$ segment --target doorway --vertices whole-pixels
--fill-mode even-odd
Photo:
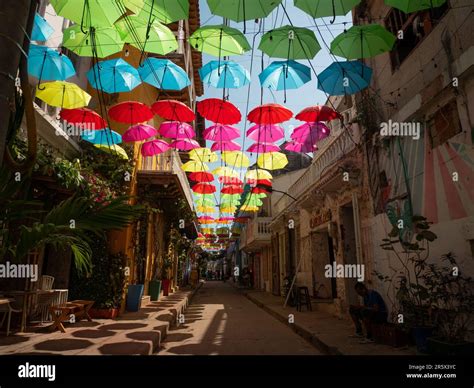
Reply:
[[[333,277],[329,278],[325,276],[326,270],[326,265],[333,265],[335,258],[332,239],[325,230],[311,233],[311,245],[312,271],[313,297],[320,299],[333,299],[337,297],[336,279]]]
[[[272,235],[272,290],[272,294],[276,295],[280,295],[280,278],[279,274],[280,270],[279,257],[279,249],[278,234],[276,235]]]
[[[340,226],[341,230],[341,238],[343,246],[343,260],[345,265],[357,265],[356,240],[354,221],[354,213],[352,203],[349,203],[341,207],[341,220],[342,222]],[[357,304],[359,298],[354,288],[358,278],[345,278],[345,284],[347,303],[349,304]]]

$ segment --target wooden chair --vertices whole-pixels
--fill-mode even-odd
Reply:
[[[55,278],[51,276],[47,275],[42,275],[40,279],[39,289],[47,291],[48,290],[52,290]]]

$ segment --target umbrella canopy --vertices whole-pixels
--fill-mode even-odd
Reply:
[[[193,128],[190,124],[182,122],[176,121],[168,121],[162,123],[159,128],[159,132],[163,137],[179,139],[189,139],[195,137],[195,132]]]
[[[243,191],[242,187],[234,185],[229,185],[222,188],[221,193],[226,194],[239,194],[243,193]]]
[[[141,9],[138,13],[138,17],[148,21],[150,17],[150,12],[152,18],[155,18],[161,22],[167,24],[182,20],[188,19],[189,15],[189,0],[129,0],[129,2],[137,2],[143,3]]]
[[[226,152],[222,152],[222,160],[228,165],[230,165],[239,168],[247,167],[250,165],[250,161],[248,157],[246,156],[244,152],[238,151],[224,151]]]
[[[112,155],[117,156],[122,159],[127,160],[129,159],[128,155],[124,149],[118,145],[116,144],[109,145],[99,144],[94,144],[95,147],[103,151],[111,154]]]
[[[371,25],[353,26],[346,31],[337,36],[331,43],[330,48],[331,46],[330,52],[335,55],[349,59],[369,58],[391,50],[396,40],[396,37],[379,24],[369,24]]]
[[[175,121],[190,122],[195,119],[195,115],[193,111],[186,105],[180,101],[172,100],[161,100],[154,103],[151,108],[154,113],[159,116],[167,120]]]
[[[296,115],[295,117],[297,120],[309,122],[326,121],[330,121],[336,119],[340,119],[343,117],[339,113],[332,108],[328,106],[324,105],[316,105],[305,108]]]
[[[122,59],[118,58],[99,62],[96,64],[88,71],[87,76],[89,82],[93,88],[109,93],[127,92],[132,90],[137,86],[141,84],[140,76],[137,70],[132,66]]]
[[[41,89],[37,87],[36,97],[45,102],[49,105],[69,109],[86,107],[92,97],[75,84],[63,81],[55,81],[51,82],[43,83]]]
[[[198,183],[192,187],[192,191],[196,193],[203,193],[201,194],[209,193],[207,194],[216,192],[216,188],[214,185],[206,183]]]
[[[302,143],[294,142],[294,141],[286,144],[284,148],[289,151],[295,152],[306,153],[313,152],[317,150],[317,146],[313,143],[309,141]]]
[[[196,140],[192,139],[183,138],[175,140],[171,144],[170,142],[170,147],[178,150],[185,151],[189,151],[196,148],[200,148],[200,145]]]
[[[233,177],[221,176],[222,177],[218,177],[219,182],[225,185],[242,185],[243,182],[237,177]]]
[[[209,170],[209,167],[204,163],[198,161],[192,160],[190,160],[182,165],[181,168],[183,171],[190,172],[204,172]]]
[[[160,59],[151,57],[153,58],[147,58],[144,62],[138,69],[141,79],[145,82],[159,89],[172,90],[180,90],[190,85],[190,81],[188,75],[182,68],[170,60],[166,59]]]
[[[217,154],[213,152],[208,148],[198,148],[190,151],[189,154],[190,159],[199,161],[204,162],[215,162],[219,159],[218,158]]]
[[[246,150],[249,152],[256,153],[260,153],[275,152],[280,151],[280,147],[274,144],[268,143],[254,143]]]
[[[43,42],[48,40],[54,32],[54,28],[40,15],[36,12],[34,19],[34,23],[32,32],[31,36],[31,40],[35,41],[39,41]]]
[[[222,204],[220,208],[221,213],[228,213],[233,214],[237,210],[237,206],[230,206],[226,204]]]
[[[370,85],[372,74],[372,69],[369,67],[358,61],[349,61],[347,62],[334,62],[321,73],[318,75],[318,89],[319,89],[330,95],[349,95],[354,94],[366,88]]]
[[[280,4],[282,0],[207,0],[211,13],[238,22],[263,18],[267,16]]]
[[[163,140],[157,139],[155,139],[150,141],[143,143],[141,149],[141,153],[144,157],[157,155],[165,152],[170,148],[168,143]]]
[[[132,126],[127,130],[126,130],[122,137],[123,142],[133,142],[145,140],[152,137],[157,135],[157,130],[153,126],[145,124],[139,124]]]
[[[199,199],[195,200],[195,204],[203,206],[214,206],[215,204],[214,200],[209,198],[197,198]]]
[[[62,45],[81,57],[95,57],[102,58],[107,57],[123,50],[124,42],[116,28],[109,27],[93,28],[87,29],[83,32],[80,25],[74,25],[64,31]]]
[[[203,213],[213,213],[214,211],[214,207],[212,206],[197,206],[196,211]],[[208,222],[211,223],[215,223],[213,222]]]
[[[115,24],[117,29],[119,32],[122,39],[133,46],[142,51],[161,55],[165,55],[178,49],[178,45],[174,33],[166,26],[157,21],[155,21],[149,24],[147,20],[132,15],[123,18]]]
[[[315,145],[316,142],[325,138],[330,135],[330,130],[324,123],[318,122],[308,122],[294,129],[291,135],[291,139],[298,143],[303,143],[308,141]]]
[[[203,131],[203,138],[207,140],[216,141],[227,141],[235,139],[240,137],[240,133],[239,129],[228,125],[218,124],[210,126]]]
[[[244,212],[255,212],[259,211],[259,207],[258,206],[248,205],[242,205],[240,208],[241,211]]]
[[[302,10],[308,14],[313,18],[317,18],[328,17],[333,16],[334,19],[336,15],[344,16],[349,12],[357,5],[362,1],[360,0],[294,0],[294,5]]]
[[[74,76],[76,72],[71,61],[67,56],[62,54],[57,51],[46,46],[39,46],[31,43],[28,56],[28,74],[38,79],[41,84],[41,80],[56,81],[54,80],[63,81],[68,78]]]
[[[321,48],[313,31],[307,28],[293,27],[288,25],[275,29],[271,30],[263,35],[258,48],[270,57],[287,59],[312,59],[318,53]]]
[[[130,125],[138,123],[146,122],[152,119],[154,115],[148,106],[140,102],[134,101],[127,101],[116,104],[109,108],[108,112],[110,118],[117,122],[130,124]]]
[[[120,134],[107,128],[103,129],[94,131],[85,131],[81,134],[81,138],[84,140],[94,144],[107,145],[111,145],[118,144],[122,142],[122,138]]]
[[[213,174],[206,172],[194,172],[189,175],[189,179],[198,182],[211,182],[215,179],[214,178]]]
[[[250,45],[244,35],[238,29],[229,27],[224,25],[209,25],[198,28],[189,38],[189,42],[192,47],[199,51],[218,57],[234,55],[240,55],[251,49]]]
[[[87,128],[93,130],[102,129],[107,127],[107,123],[99,114],[92,110],[87,108],[77,108],[75,109],[62,109],[60,113],[60,118],[71,124]]]
[[[213,122],[222,124],[231,125],[240,122],[241,118],[241,114],[237,107],[228,101],[222,99],[214,98],[208,98],[197,103],[197,109],[200,114],[206,119]]]
[[[423,10],[441,6],[446,3],[446,0],[385,0],[385,4],[395,8],[399,9],[405,13],[411,13]]]
[[[74,22],[81,27],[104,27],[112,26],[117,19],[122,16],[123,11],[116,0],[77,0],[73,1],[69,0],[50,0],[50,2],[57,14]]]
[[[221,152],[230,151],[237,151],[241,150],[241,146],[237,143],[231,140],[229,141],[216,142],[212,144],[211,149],[213,151],[223,151]]]
[[[255,169],[251,170],[248,170],[245,176],[246,179],[257,179],[255,180],[262,179],[271,179],[273,178],[270,172],[267,171],[263,169]]]
[[[284,138],[284,129],[278,125],[272,124],[258,124],[253,126],[247,130],[247,137],[258,142],[263,143],[271,143],[279,140]]]
[[[237,172],[230,168],[225,166],[221,166],[223,167],[219,167],[213,170],[212,173],[218,176],[222,176],[233,177],[238,178],[239,175],[238,172]]]
[[[199,69],[199,74],[203,82],[216,88],[239,88],[249,84],[250,82],[250,72],[238,63],[230,61],[218,61],[214,60],[207,63],[206,65]]]
[[[281,123],[290,119],[293,115],[291,111],[283,106],[278,104],[271,103],[267,104],[261,105],[255,108],[248,114],[247,119],[251,122],[258,124],[276,124]]]
[[[281,90],[296,89],[300,87],[311,80],[311,70],[309,67],[292,60],[287,61],[274,61],[259,74],[259,79],[262,86],[274,90]]]
[[[262,168],[269,170],[275,170],[284,168],[288,164],[288,160],[285,154],[278,152],[269,152],[271,153],[266,153],[259,156],[257,160],[257,165]]]

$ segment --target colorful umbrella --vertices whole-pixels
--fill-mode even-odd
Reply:
[[[313,143],[311,141],[307,141],[304,143],[293,142],[295,141],[286,144],[284,148],[289,151],[303,153],[308,153],[313,152],[317,150],[317,146]]]
[[[197,148],[190,151],[189,154],[190,159],[199,161],[204,162],[215,162],[218,160],[218,156],[208,148]]]
[[[259,207],[258,206],[248,205],[243,205],[240,207],[240,211],[245,212],[255,212],[259,211]]]
[[[222,188],[221,193],[226,194],[239,194],[243,193],[243,189],[239,186],[231,185],[229,185]]]
[[[189,175],[189,179],[198,182],[211,182],[215,179],[214,178],[213,174],[206,172],[194,172]]]
[[[233,214],[237,210],[237,206],[230,206],[223,204],[220,208],[221,213],[228,213]]]
[[[115,121],[122,123],[133,124],[146,122],[152,119],[154,115],[148,106],[140,102],[134,101],[126,101],[114,105],[108,109],[109,117]]]
[[[195,140],[193,139],[182,138],[176,140],[171,143],[170,142],[170,147],[183,151],[189,151],[196,148],[200,148],[201,147],[199,143]]]
[[[41,89],[37,87],[36,93],[36,97],[45,102],[49,105],[69,109],[86,107],[92,97],[75,84],[63,81],[55,81],[53,82],[48,82],[43,84]]]
[[[255,108],[248,114],[247,119],[251,122],[258,124],[276,124],[281,123],[290,119],[293,115],[291,111],[283,106],[278,104],[271,103],[267,104],[261,105]]]
[[[99,144],[94,144],[95,147],[101,150],[111,154],[119,157],[122,159],[128,160],[129,159],[128,155],[124,149],[118,145],[116,144],[109,145]]]
[[[210,126],[203,131],[203,138],[207,140],[216,141],[227,141],[235,139],[240,137],[240,133],[239,129],[228,125],[218,124]]]
[[[318,122],[309,122],[295,128],[290,136],[292,140],[298,143],[304,143],[309,141],[313,144],[329,136],[330,130],[324,123]]]
[[[271,153],[266,153],[259,156],[257,160],[257,165],[262,168],[269,170],[275,170],[284,168],[288,164],[288,160],[285,154],[278,152],[269,152]]]
[[[288,25],[275,29],[271,30],[264,34],[261,40],[258,48],[270,57],[287,59],[312,59],[318,52],[321,48],[317,40],[313,31],[307,28],[293,27]]]
[[[253,126],[247,130],[247,137],[258,142],[265,143],[271,143],[279,140],[284,138],[284,129],[278,125],[272,124],[258,124]]]
[[[237,177],[220,176],[218,179],[219,182],[225,185],[242,185],[243,182]]]
[[[190,122],[194,120],[195,116],[194,112],[186,105],[180,101],[172,100],[161,100],[154,103],[151,108],[153,112],[157,115],[167,120],[175,121]]]
[[[138,14],[143,8],[145,4],[145,0],[122,0],[124,6],[135,14]]]
[[[190,160],[182,165],[181,167],[183,171],[190,172],[204,172],[209,170],[209,167],[204,163],[193,160]]]
[[[141,10],[137,15],[147,21],[150,19],[150,12],[152,18],[155,18],[161,22],[167,24],[182,20],[188,19],[189,15],[189,0],[139,0],[143,5]],[[137,0],[129,0],[129,2],[137,2]]]
[[[207,63],[206,65],[199,69],[199,74],[203,82],[216,88],[239,88],[249,84],[250,82],[250,75],[249,71],[239,64],[231,61],[218,61],[214,60]]]
[[[392,7],[399,9],[405,13],[412,13],[423,10],[441,6],[446,3],[446,0],[385,0],[385,4]]]
[[[122,138],[120,134],[107,128],[106,129],[91,131],[85,131],[81,134],[81,138],[84,140],[94,144],[107,145],[111,145],[118,144],[122,142]]]
[[[139,124],[132,126],[127,130],[126,130],[122,137],[123,142],[133,142],[145,140],[152,137],[157,135],[157,130],[152,126],[145,124]]]
[[[159,89],[170,90],[181,90],[190,85],[190,81],[186,72],[180,67],[170,60],[166,59],[160,59],[151,57],[153,58],[147,58],[144,62],[138,69],[142,80],[147,83]]]
[[[246,156],[244,152],[238,151],[224,151],[226,152],[222,152],[222,160],[228,165],[234,166],[238,168],[247,167],[250,165],[250,161],[248,157]]]
[[[39,46],[31,43],[28,58],[28,74],[38,79],[40,84],[42,80],[55,81],[55,80],[62,81],[77,74],[71,61],[67,56],[62,54],[57,51],[46,46]]]
[[[204,213],[210,213],[214,212],[214,207],[212,206],[197,206],[196,211]],[[215,223],[213,222],[207,222],[210,223]]]
[[[280,4],[282,0],[207,0],[211,13],[234,21],[239,22],[263,18],[267,16]]]
[[[48,40],[54,32],[54,28],[40,15],[36,12],[34,19],[34,23],[32,32],[31,36],[31,40],[35,41],[39,41],[43,42]]]
[[[63,46],[80,56],[87,57],[93,57],[102,58],[107,57],[123,50],[124,43],[118,32],[115,28],[108,27],[92,28],[82,31],[80,25],[74,25],[63,32]]]
[[[216,142],[212,144],[211,149],[213,151],[223,151],[221,152],[230,151],[236,151],[241,150],[241,145],[231,140],[232,141],[228,141]]]
[[[87,108],[77,108],[75,109],[62,109],[60,113],[60,118],[64,120],[70,124],[73,124],[78,126],[85,127],[90,130],[95,130],[102,129],[107,127],[107,123],[99,114],[92,110]]]
[[[239,174],[237,172],[230,168],[225,166],[220,166],[222,167],[218,167],[211,172],[217,176],[223,176],[239,178]]]
[[[193,128],[190,124],[182,122],[176,121],[166,121],[161,124],[159,128],[159,132],[163,137],[179,139],[189,139],[195,137],[195,132]]]
[[[253,153],[260,153],[275,152],[280,151],[280,147],[274,144],[268,143],[255,143],[248,147],[247,151]]]
[[[240,55],[251,49],[249,44],[242,32],[237,29],[222,25],[208,25],[198,28],[189,38],[189,42],[192,47],[199,51],[218,57],[234,55]]]
[[[250,179],[271,179],[273,178],[271,174],[267,171],[262,169],[255,169],[251,170],[248,170],[245,176],[245,178]]]
[[[302,10],[308,14],[313,18],[321,18],[326,17],[333,16],[331,23],[333,23],[336,15],[340,15],[344,16],[353,8],[361,2],[361,0],[298,0],[294,0],[294,5]]]
[[[57,14],[74,22],[81,27],[105,27],[112,26],[117,19],[122,16],[123,11],[116,0],[77,0],[73,1],[69,0],[50,0],[50,2]]]
[[[240,122],[241,118],[241,114],[237,107],[228,101],[216,98],[208,98],[197,103],[197,109],[200,114],[206,119],[213,122],[222,124],[231,125]]]
[[[141,153],[144,157],[157,155],[165,152],[170,148],[168,143],[163,140],[157,139],[155,139],[150,141],[143,143],[141,149]]]
[[[214,206],[215,204],[214,200],[209,198],[198,198],[195,202],[196,205],[205,206]]]
[[[342,116],[336,111],[332,108],[328,106],[324,105],[316,105],[305,108],[301,111],[295,116],[296,119],[301,121],[312,122],[330,121],[336,119],[342,119]]]
[[[198,183],[192,187],[192,191],[196,193],[203,193],[201,194],[208,193],[212,193],[216,192],[216,189],[214,185],[206,183]]]
[[[330,52],[335,55],[349,59],[369,58],[391,50],[396,40],[396,37],[379,24],[369,24],[371,25],[353,26],[336,37],[331,43],[330,48],[331,46]]]
[[[358,61],[349,61],[347,62],[334,62],[321,73],[318,75],[318,88],[328,94],[333,96],[342,95],[349,95],[354,94],[366,88],[370,85],[372,74],[372,69],[366,66],[362,63]]]
[[[140,76],[137,70],[132,66],[122,59],[118,58],[99,62],[92,67],[87,73],[87,77],[92,87],[96,89],[101,90],[107,93],[112,93],[127,92],[132,90],[137,86],[141,84]]]

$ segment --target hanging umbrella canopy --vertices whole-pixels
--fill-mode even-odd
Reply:
[[[192,187],[192,191],[196,193],[203,193],[201,194],[208,193],[212,193],[216,192],[216,189],[214,185],[206,183],[198,183]]]
[[[146,59],[142,65],[138,69],[141,79],[145,82],[159,89],[170,90],[181,90],[190,85],[190,81],[186,72],[179,66],[170,60],[166,59],[160,59],[151,57]]]
[[[385,4],[392,7],[396,8],[406,13],[411,13],[432,8],[439,7],[446,3],[446,0],[385,0]]]
[[[209,167],[204,163],[193,160],[190,160],[182,165],[181,167],[183,171],[190,172],[204,172],[209,170]]]
[[[296,89],[300,87],[311,80],[311,70],[309,67],[292,60],[287,61],[274,61],[259,74],[259,79],[262,87],[274,90],[283,90]]]
[[[71,61],[67,56],[62,54],[57,51],[46,46],[42,46],[31,44],[30,47],[28,57],[28,74],[38,79],[41,84],[41,80],[56,81],[54,80],[63,81],[68,78],[74,76],[76,72]]]
[[[81,135],[82,139],[93,144],[108,145],[120,144],[122,142],[122,138],[120,134],[107,128],[103,129],[94,131],[84,131]]]
[[[224,152],[229,151],[237,151],[241,150],[241,145],[231,140],[232,141],[228,141],[216,142],[212,144],[211,149],[213,151],[220,151]]]
[[[189,179],[194,181],[197,182],[211,182],[215,179],[214,178],[213,174],[206,172],[194,172],[189,175]]]
[[[337,36],[331,43],[330,48],[331,46],[330,52],[335,55],[349,59],[357,59],[374,57],[375,56],[391,50],[396,40],[396,37],[379,24],[369,24],[371,25],[353,26],[346,31]]]
[[[253,187],[250,192],[254,195],[260,195],[268,193],[269,191],[263,188],[259,187]]]
[[[349,61],[345,62],[334,62],[321,73],[318,75],[318,88],[328,94],[333,96],[354,94],[368,87],[369,87],[372,75],[372,69],[369,67],[358,61]]]
[[[55,81],[51,82],[43,83],[41,89],[37,87],[36,93],[36,97],[45,102],[49,105],[69,109],[86,107],[92,97],[75,84],[63,81]]]
[[[333,22],[336,15],[344,16],[345,15],[361,2],[361,0],[294,0],[294,5],[310,15],[313,19],[318,18],[328,17],[333,16]]]
[[[210,98],[199,101],[197,104],[197,111],[206,119],[213,122],[222,124],[231,125],[240,122],[241,118],[241,114],[237,107],[228,101],[222,99],[214,98]]]
[[[250,161],[248,157],[246,156],[244,152],[240,151],[224,151],[226,152],[222,152],[222,160],[228,165],[230,165],[239,168],[247,167],[250,165]]]
[[[275,152],[280,151],[280,147],[274,144],[268,143],[253,143],[247,150],[248,152],[255,153],[260,153]]]
[[[247,119],[251,122],[258,124],[276,124],[281,123],[290,119],[293,115],[291,111],[285,107],[281,105],[273,103],[261,105],[255,108],[248,114]]]
[[[248,170],[245,176],[248,179],[271,179],[273,178],[270,172],[267,171],[263,169],[254,169],[252,170]]]
[[[298,120],[308,122],[313,122],[330,121],[336,119],[342,119],[342,116],[336,111],[332,108],[328,106],[324,105],[316,105],[305,108],[294,117]]]
[[[156,19],[165,24],[169,24],[181,20],[189,19],[189,0],[127,0],[131,3],[141,3],[143,4],[137,16],[147,21],[148,21],[151,12],[151,17]]]
[[[293,27],[288,25],[275,29],[271,30],[263,35],[258,48],[267,55],[273,58],[294,59],[310,59],[314,58],[321,48],[313,31],[307,28]]]
[[[190,151],[189,154],[190,159],[195,160],[202,162],[215,162],[219,159],[218,158],[217,154],[212,151],[208,148],[198,148]]]
[[[242,22],[242,21],[258,19],[267,17],[281,2],[283,0],[207,0],[211,13],[237,22]]]
[[[62,109],[60,113],[60,118],[64,120],[69,123],[77,126],[86,127],[91,130],[95,130],[102,129],[107,127],[107,123],[99,114],[92,110],[87,108],[78,108],[74,109]]]
[[[309,122],[297,127],[296,127],[290,137],[294,141],[298,143],[304,143],[308,141],[314,144],[319,141],[329,136],[330,130],[324,123],[318,122]]]
[[[96,64],[88,71],[87,76],[89,82],[93,88],[109,93],[129,92],[137,86],[141,84],[140,76],[137,70],[132,66],[122,59],[118,58],[99,62]]]
[[[242,187],[233,185],[229,185],[222,188],[221,193],[226,194],[239,194],[243,193],[243,191]]]
[[[221,201],[231,201],[236,200],[240,201],[241,196],[239,193],[231,194],[233,193],[229,193],[225,194],[225,193],[221,195]],[[239,187],[241,186],[237,186],[235,187]]]
[[[156,139],[149,141],[142,144],[141,149],[141,153],[144,157],[157,155],[165,152],[170,148],[168,143],[163,140],[159,139]]]
[[[217,176],[223,176],[239,178],[239,174],[237,172],[230,168],[225,166],[223,166],[215,169],[211,172]]]
[[[195,140],[193,139],[182,138],[176,140],[171,143],[170,142],[170,147],[183,151],[189,151],[196,148],[200,148],[201,147],[199,143]]]
[[[210,216],[202,216],[198,218],[198,220],[199,222],[204,221],[214,221],[214,217]]]
[[[131,11],[135,14],[137,14],[141,11],[145,4],[145,0],[122,0],[125,7]]]
[[[176,121],[167,121],[160,124],[159,133],[164,137],[178,139],[190,139],[194,137],[195,133],[194,128],[190,124],[182,122]]]
[[[206,65],[199,69],[199,74],[203,82],[216,88],[239,88],[249,84],[250,82],[250,72],[238,63],[231,61],[218,61],[214,60],[207,63]]]
[[[195,201],[195,204],[201,206],[210,206],[214,207],[215,204],[213,200],[205,198],[201,199],[199,199]]]
[[[284,129],[278,125],[272,124],[258,124],[253,126],[247,130],[247,137],[260,143],[271,143],[279,140],[284,138]]]
[[[285,154],[278,152],[269,152],[271,153],[266,153],[259,156],[257,160],[257,165],[262,168],[269,170],[275,170],[282,169],[288,164],[288,160]]]
[[[152,119],[154,115],[148,106],[140,102],[134,101],[126,101],[114,105],[108,109],[109,117],[114,120],[121,123],[134,124],[146,122]]]
[[[31,36],[31,40],[35,41],[39,41],[43,42],[48,40],[54,32],[54,28],[40,15],[36,12],[34,19],[34,23],[32,32]]]
[[[156,136],[158,132],[154,127],[146,124],[138,124],[133,126],[126,130],[122,137],[123,142],[133,142],[145,140],[150,138]]]
[[[102,58],[107,57],[123,50],[124,42],[116,28],[109,27],[91,28],[82,31],[80,25],[74,25],[64,31],[62,45],[81,57],[95,57]]]
[[[222,213],[227,213],[234,214],[237,209],[237,206],[229,206],[225,204],[223,204],[222,206],[221,204],[220,211]]]
[[[118,21],[115,25],[120,34],[121,38],[126,42],[137,48],[138,50],[161,55],[165,55],[178,49],[178,45],[174,33],[166,26],[157,21],[155,21],[149,24],[148,21],[138,17],[138,16],[133,15],[131,16],[127,16]]]
[[[240,207],[240,211],[245,212],[255,212],[259,211],[259,206],[249,205],[243,205]]]
[[[231,177],[225,176],[222,176],[218,177],[219,182],[223,184],[224,185],[241,185],[244,183],[237,177]]]
[[[99,149],[112,155],[117,156],[122,159],[127,160],[129,159],[128,155],[124,149],[118,145],[116,144],[109,145],[99,144],[94,144],[95,147]]]
[[[242,32],[235,28],[233,28],[223,25],[209,25],[198,28],[189,38],[189,42],[192,47],[201,52],[218,57],[234,55],[240,55],[251,49],[251,47]]]
[[[294,141],[290,142],[285,145],[285,150],[302,153],[308,153],[313,152],[317,150],[317,148],[316,144],[312,143],[311,141],[307,141],[303,143],[299,143]]]
[[[239,129],[228,125],[218,124],[210,126],[203,131],[203,138],[207,140],[216,141],[227,141],[235,139],[240,137],[240,133]]]
[[[203,213],[213,213],[215,209],[214,208],[213,206],[205,206],[199,205],[198,207],[197,205],[196,211]],[[208,222],[211,223],[215,223],[213,222]]]
[[[172,100],[161,100],[154,103],[151,108],[154,113],[159,116],[167,120],[175,121],[190,122],[195,119],[195,115],[193,111],[186,105],[180,101]]]

